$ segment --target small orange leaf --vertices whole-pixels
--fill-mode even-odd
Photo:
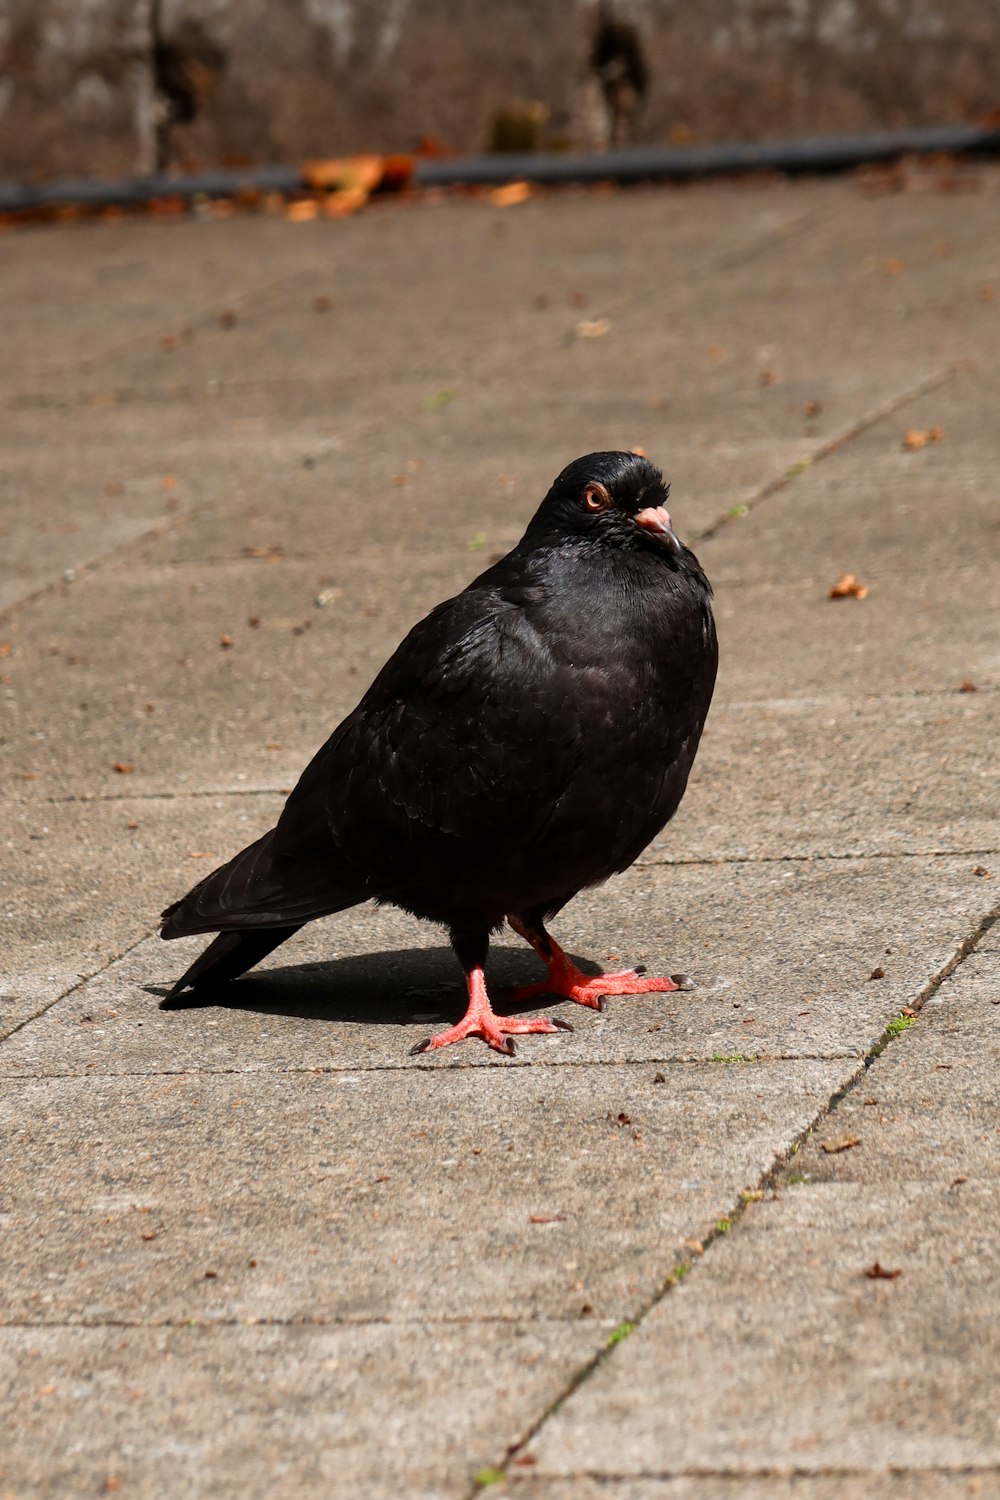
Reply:
[[[132,774],[135,768],[133,764],[120,761],[113,762],[112,768],[116,773],[124,775]]]
[[[285,207],[285,216],[288,221],[294,223],[306,222],[315,219],[318,214],[318,205],[315,200],[309,199],[290,201]]]
[[[860,1143],[860,1138],[853,1135],[846,1135],[821,1143],[821,1149],[828,1154],[836,1154],[857,1147]]]
[[[577,325],[577,334],[583,338],[596,338],[606,335],[610,329],[610,322],[606,317],[595,320],[582,320]]]
[[[516,181],[491,190],[488,196],[490,203],[494,206],[503,208],[518,205],[531,197],[533,192],[532,185],[526,181]]]
[[[867,585],[860,582],[854,574],[844,573],[830,589],[829,598],[834,599],[852,597],[863,600],[869,592]]]
[[[903,446],[907,449],[913,451],[921,449],[930,444],[940,442],[943,438],[943,429],[938,426],[924,430],[916,429],[907,429],[903,439]]]

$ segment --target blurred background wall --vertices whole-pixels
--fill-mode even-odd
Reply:
[[[408,150],[427,137],[464,152],[499,147],[708,142],[978,119],[999,105],[1000,5],[996,0],[329,0],[0,0],[0,177],[17,178],[71,174],[126,174],[161,167],[289,160],[354,152]]]

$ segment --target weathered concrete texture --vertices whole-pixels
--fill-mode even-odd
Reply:
[[[467,1495],[476,1471],[503,1456],[510,1433],[523,1433],[585,1361],[595,1335],[584,1324],[502,1324],[474,1321],[426,1330],[426,1326],[127,1328],[0,1330],[0,1401],[17,1412],[20,1440],[0,1461],[0,1472],[8,1493],[57,1500],[113,1491],[153,1496],[167,1483],[172,1493],[265,1500],[279,1483],[302,1493],[392,1500],[401,1493],[424,1500]]]
[[[9,84],[0,100],[0,173],[146,171],[157,154],[162,165],[329,156],[364,150],[408,150],[428,136],[460,150],[484,150],[494,137],[496,115],[522,100],[538,101],[541,117],[526,146],[605,145],[614,129],[592,61],[596,5],[554,0],[525,9],[519,0],[408,3],[404,0],[288,0],[278,9],[262,0],[165,0],[153,9],[123,0],[71,7],[61,0],[7,0],[0,66]],[[834,10],[750,0],[736,7],[719,0],[694,8],[666,0],[630,0],[615,12],[635,28],[647,78],[622,140],[683,143],[861,130],[976,118],[996,104],[989,61],[998,46],[997,20],[991,8],[960,0],[901,10],[872,0]]]
[[[876,1472],[869,1468],[823,1475],[784,1472],[755,1477],[742,1474],[702,1474],[673,1478],[644,1475],[641,1479],[595,1478],[577,1475],[570,1479],[532,1477],[533,1465],[527,1463],[519,1468],[516,1460],[510,1481],[491,1492],[499,1500],[605,1500],[967,1500],[975,1496],[992,1497],[995,1493],[995,1473],[988,1467],[978,1470],[970,1465],[955,1473],[908,1471],[898,1473]]]
[[[553,926],[568,950],[609,969],[640,960],[656,973],[692,970],[698,987],[689,992],[614,999],[604,1016],[564,1002],[554,1012],[577,1028],[572,1034],[526,1038],[518,1045],[521,1062],[535,1064],[712,1060],[741,1064],[780,1055],[859,1058],[877,1041],[887,1023],[932,983],[993,904],[991,884],[973,874],[975,856],[955,859],[790,862],[635,868],[599,891],[580,894]],[[162,1014],[155,1003],[205,943],[200,939],[146,943],[54,1007],[0,1050],[0,1072],[30,1073],[270,1070],[366,1067],[449,1069],[511,1067],[480,1043],[411,1062],[407,1049],[461,1011],[463,990],[459,971],[440,931],[392,911],[363,907],[308,927],[240,982],[205,998],[218,1004]],[[538,963],[523,943],[513,939],[493,947],[489,972],[500,1005],[504,986],[540,977]]]
[[[0,497],[6,607],[0,632],[4,946],[0,1006],[3,1413],[0,1495],[130,1493],[246,1494],[471,1496],[476,1472],[498,1464],[529,1495],[930,1500],[997,1488],[994,1258],[996,938],[996,630],[996,177],[980,171],[980,192],[862,197],[851,182],[542,196],[509,213],[476,201],[380,205],[344,224],[245,217],[11,233],[3,243]],[[271,823],[294,778],[416,618],[512,544],[558,468],[580,452],[639,443],[666,466],[675,520],[716,581],[724,670],[682,813],[629,873],[570,902],[553,931],[580,960],[692,974],[694,991],[613,1000],[604,1015],[561,1004],[574,1033],[526,1038],[510,1060],[473,1041],[430,1057],[407,1050],[461,1010],[462,978],[441,932],[390,909],[357,908],[307,928],[251,974],[193,1008],[163,1014],[156,1003],[204,942],[153,936],[160,908]],[[490,953],[492,993],[539,974],[536,957],[509,934]],[[866,599],[830,600],[829,586],[850,570],[870,586]],[[605,1349],[624,1318],[641,1330]],[[864,1278],[876,1256],[897,1280]],[[906,449],[907,428],[941,435]],[[686,1263],[684,1286],[655,1301]]]
[[[656,1295],[677,1263],[690,1258],[683,1239],[705,1236],[766,1173],[782,1144],[805,1130],[844,1072],[836,1063],[775,1063],[758,1067],[749,1091],[739,1069],[707,1066],[673,1071],[665,1084],[654,1084],[652,1069],[528,1068],[403,1073],[191,1074],[22,1080],[4,1088],[4,1134],[10,1145],[2,1195],[5,1278],[0,1300],[0,1321],[17,1323],[395,1321],[579,1319],[610,1323],[635,1315]],[[56,1225],[49,1211],[55,1189],[63,1210]]]
[[[639,1333],[549,1422],[533,1445],[541,1470],[567,1474],[669,1474],[701,1468],[751,1473],[793,1463],[797,1469],[859,1471],[878,1453],[880,1467],[966,1470],[1000,1466],[1000,1428],[996,1404],[1000,1346],[990,1307],[996,1275],[992,1223],[998,1209],[997,1175],[1000,1156],[995,1078],[1000,1027],[995,967],[987,978],[963,966],[914,1024],[874,1062],[784,1171],[773,1194],[748,1206],[735,1235],[713,1245],[703,1264],[645,1320]],[[702,1317],[706,1297],[715,1310],[710,1325]],[[795,1302],[794,1324],[786,1322],[790,1296]],[[970,1027],[955,1035],[953,1015]]]
[[[4,902],[4,979],[0,991],[0,1034],[21,1021],[25,1005],[52,1001],[67,985],[102,968],[149,933],[164,902],[163,884],[170,871],[179,885],[194,881],[207,865],[219,862],[212,852],[218,846],[242,847],[273,824],[282,801],[279,795],[198,799],[195,807],[176,799],[130,798],[126,794],[119,798],[62,803],[49,800],[14,804],[6,808],[5,863],[19,870],[17,903]],[[59,890],[59,915],[53,914],[52,891]]]
[[[4,0],[0,7],[0,177],[30,179],[39,175],[112,175],[147,170],[152,166],[153,92],[149,7],[140,0],[44,0]]]

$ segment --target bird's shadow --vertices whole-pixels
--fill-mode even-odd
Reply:
[[[303,1019],[400,1026],[413,1024],[415,1019],[450,1021],[460,1017],[466,1005],[462,976],[449,946],[431,949],[416,948],[375,952],[343,958],[272,967],[180,995],[178,1009],[218,1007],[233,1011]],[[492,950],[486,971],[492,1001],[501,1014],[517,1015],[560,1002],[554,997],[512,1004],[507,992],[515,986],[544,979],[544,971],[531,954],[503,948]],[[145,985],[146,992],[162,998],[169,992],[169,985]],[[572,957],[585,973],[601,972],[590,960]]]

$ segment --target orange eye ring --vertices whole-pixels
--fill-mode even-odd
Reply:
[[[612,503],[610,494],[604,486],[596,481],[585,487],[583,498],[584,506],[590,511],[595,513],[607,508]]]

